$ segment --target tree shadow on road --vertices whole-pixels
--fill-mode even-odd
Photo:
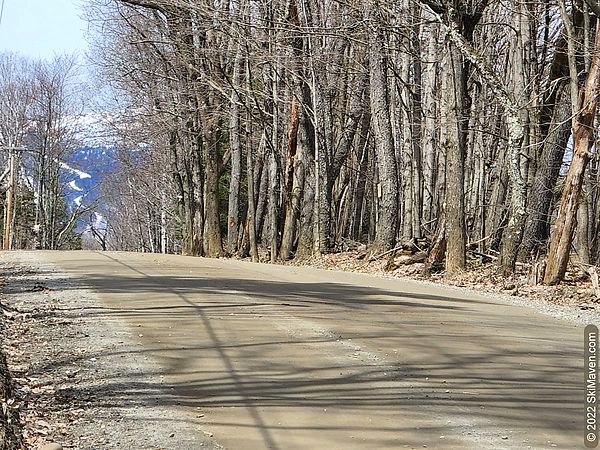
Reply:
[[[295,282],[240,279],[231,274],[217,278],[152,276],[141,274],[89,275],[84,281],[106,300],[106,304],[84,310],[86,319],[113,319],[142,325],[144,331],[143,348],[85,354],[78,360],[49,361],[46,371],[90,360],[139,354],[156,361],[156,369],[118,374],[95,385],[69,389],[65,396],[93,395],[102,400],[116,397],[125,402],[180,406],[208,411],[226,408],[244,408],[247,419],[239,422],[215,421],[211,424],[237,431],[246,427],[260,430],[265,447],[284,448],[274,436],[275,432],[309,430],[316,433],[336,429],[360,434],[360,426],[323,421],[306,424],[283,423],[275,425],[264,419],[268,412],[299,408],[306,410],[328,409],[329,414],[348,412],[376,421],[364,423],[364,430],[378,431],[380,438],[368,443],[368,448],[397,447],[394,435],[410,445],[420,445],[402,425],[403,417],[431,417],[422,426],[442,435],[450,427],[460,434],[481,431],[482,427],[492,431],[512,429],[518,434],[534,428],[551,435],[577,436],[582,408],[581,345],[570,329],[534,329],[529,317],[502,305],[484,301],[464,300],[451,290],[448,296],[395,291],[337,283]],[[196,338],[170,343],[167,333],[186,321],[194,322]],[[60,298],[60,289],[79,289],[76,283],[53,279],[47,285]],[[255,337],[245,331],[248,321],[259,321],[270,329]],[[81,317],[82,310],[60,308],[65,317]],[[151,376],[167,375],[163,384],[144,382]],[[497,307],[499,314],[490,314],[490,307]],[[203,367],[199,360],[216,362]]]

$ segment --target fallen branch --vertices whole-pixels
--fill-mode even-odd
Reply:
[[[405,247],[403,246],[399,246],[382,253],[378,255],[371,256],[368,260],[368,262],[371,262],[381,258],[382,257],[392,253],[403,249]]]
[[[497,260],[498,258],[498,256],[487,254],[472,250],[468,250],[468,252],[476,256],[479,256],[491,259],[492,260]]]
[[[404,255],[394,259],[393,264],[397,267],[404,265],[408,265],[425,262],[427,258],[427,253],[423,252],[419,252],[412,255]]]

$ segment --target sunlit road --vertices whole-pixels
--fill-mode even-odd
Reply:
[[[471,449],[494,448],[581,448],[583,441],[583,328],[539,314],[534,311],[447,288],[362,275],[232,261],[146,254],[75,252],[37,252],[41,260],[57,265],[97,292],[108,308],[102,312],[117,317],[140,330],[143,347],[165,376],[165,391],[160,401],[177,403],[199,422],[199,430],[211,432],[218,443],[229,449],[389,449],[408,448]]]

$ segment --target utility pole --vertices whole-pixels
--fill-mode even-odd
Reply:
[[[24,147],[9,147],[0,147],[0,149],[9,152],[9,185],[7,193],[7,199],[5,219],[4,237],[3,246],[3,250],[9,250],[11,243],[11,232],[13,209],[13,202],[15,187],[15,159],[14,155],[15,151],[25,151]]]

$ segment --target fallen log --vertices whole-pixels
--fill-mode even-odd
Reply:
[[[411,255],[402,255],[394,258],[393,262],[396,268],[404,265],[408,265],[425,262],[427,258],[427,252],[418,252]]]

